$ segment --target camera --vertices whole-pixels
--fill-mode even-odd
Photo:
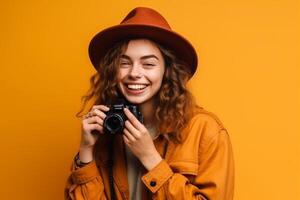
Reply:
[[[128,119],[123,110],[124,108],[128,108],[135,117],[142,123],[143,123],[143,117],[140,111],[139,110],[137,105],[131,104],[122,100],[119,100],[119,102],[115,104],[111,105],[109,111],[106,112],[106,116],[103,123],[104,133],[111,134],[122,134],[124,129],[125,121]]]

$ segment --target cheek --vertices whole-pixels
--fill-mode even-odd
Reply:
[[[117,73],[117,86],[120,90],[121,88],[121,84],[122,80],[124,77],[123,73],[120,71]]]
[[[118,82],[122,80],[126,75],[126,74],[125,70],[119,70],[117,74],[117,78]]]
[[[160,83],[160,85],[162,81],[164,76],[165,71],[165,67],[164,67],[160,68],[160,69],[158,73],[159,74],[158,79]]]
[[[153,74],[152,75],[151,79],[153,84],[157,87],[160,88],[160,87],[162,83],[163,75],[162,73],[164,72],[160,71],[158,72],[157,72]]]

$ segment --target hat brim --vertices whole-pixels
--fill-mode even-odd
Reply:
[[[90,59],[94,67],[97,69],[101,59],[103,58],[109,48],[110,48],[116,43],[122,40],[126,39],[143,38],[147,38],[154,41],[159,43],[174,51],[177,57],[181,60],[188,64],[189,69],[191,76],[195,73],[197,66],[198,61],[196,52],[190,42],[180,35],[175,32],[154,26],[145,25],[141,24],[121,24],[105,29],[94,36],[90,43],[89,48],[89,53]]]

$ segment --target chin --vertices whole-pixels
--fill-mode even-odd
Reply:
[[[134,96],[129,96],[131,97],[126,96],[124,97],[128,100],[127,101],[133,104],[141,104],[145,103],[148,99],[143,97],[142,98]]]

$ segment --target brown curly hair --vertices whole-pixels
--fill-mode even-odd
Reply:
[[[163,56],[165,63],[165,72],[163,78],[161,87],[159,91],[155,96],[155,116],[158,123],[157,127],[156,127],[161,134],[169,134],[174,141],[180,143],[184,139],[180,133],[194,115],[196,110],[198,110],[193,108],[199,108],[195,103],[194,99],[191,93],[188,91],[186,86],[187,82],[191,76],[191,72],[189,71],[189,67],[175,56],[175,53],[160,44],[156,42],[152,41],[156,44]],[[109,105],[121,96],[117,86],[117,76],[112,76],[112,74],[117,74],[121,56],[125,51],[130,40],[123,40],[110,48],[100,63],[96,73],[90,77],[90,87],[86,95],[82,96],[83,105],[80,111],[76,115],[76,117],[82,117],[84,114],[80,115],[83,111],[89,101],[93,102],[88,109],[89,111],[93,105],[104,104]]]

